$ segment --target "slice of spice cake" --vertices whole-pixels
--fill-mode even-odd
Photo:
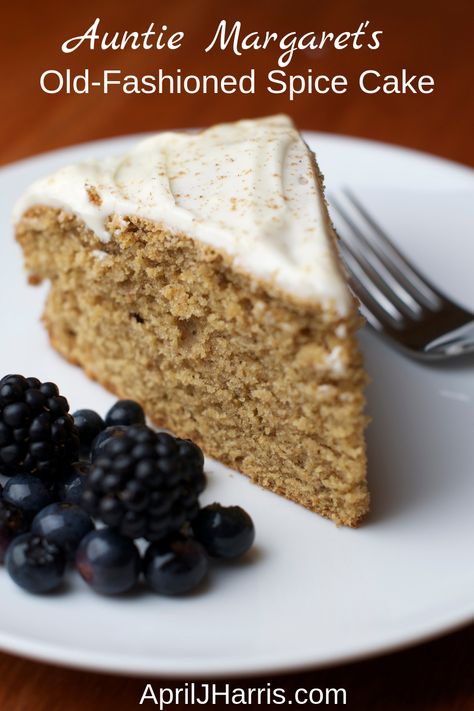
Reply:
[[[248,475],[253,481],[341,524],[356,526],[368,510],[364,438],[363,389],[366,379],[355,338],[359,319],[340,267],[315,158],[286,116],[221,124],[199,133],[162,133],[144,140],[124,155],[67,167],[31,186],[15,208],[16,229],[32,284],[47,278],[52,283],[43,317],[52,343],[59,352],[119,396],[139,400],[154,423],[197,441],[207,454]]]

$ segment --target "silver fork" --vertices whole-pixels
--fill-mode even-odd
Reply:
[[[407,260],[395,246],[381,227],[349,189],[343,189],[341,197],[329,196],[330,205],[346,225],[344,230],[338,230],[340,251],[348,271],[350,285],[361,304],[361,313],[373,328],[388,338],[410,355],[421,359],[432,360],[450,359],[461,355],[474,354],[474,315],[450,300],[443,294]]]

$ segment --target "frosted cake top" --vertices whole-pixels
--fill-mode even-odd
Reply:
[[[336,258],[312,154],[287,116],[278,116],[218,125],[198,133],[164,132],[143,140],[121,156],[83,162],[63,168],[31,185],[15,207],[14,218],[17,222],[25,210],[34,205],[48,205],[76,214],[104,243],[115,238],[106,228],[108,216],[115,214],[125,219],[135,216],[152,220],[170,231],[182,233],[218,249],[231,257],[235,267],[265,281],[272,281],[281,289],[301,299],[328,305],[332,302],[342,316],[348,311],[350,296]]]

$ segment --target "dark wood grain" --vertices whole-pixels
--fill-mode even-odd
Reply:
[[[352,711],[399,711],[406,709],[413,711],[471,711],[474,707],[474,681],[472,673],[472,651],[474,640],[474,626],[460,632],[410,650],[359,663],[298,674],[227,680],[235,688],[264,687],[269,682],[275,687],[285,688],[286,698],[291,698],[298,688],[346,688],[348,708]],[[157,695],[161,686],[173,689],[184,684],[184,680],[130,678],[75,671],[28,661],[8,655],[0,655],[0,709],[7,711],[128,711],[138,708],[157,708],[149,701],[140,706],[139,702],[147,683],[151,683]],[[167,708],[185,708],[184,703]],[[224,703],[211,708],[225,709]]]
[[[472,3],[468,0],[446,2],[438,0],[383,2],[375,0],[291,0],[242,0],[232,5],[214,0],[137,1],[85,0],[72,5],[57,0],[3,5],[1,42],[3,109],[0,113],[0,134],[3,138],[0,159],[5,162],[64,145],[114,135],[165,128],[207,125],[217,121],[284,111],[292,115],[300,127],[366,137],[414,147],[470,164],[474,164],[474,142],[472,138],[473,93],[471,85],[471,35]],[[220,18],[241,19],[247,31],[268,29],[276,31],[354,30],[362,20],[369,19],[373,28],[383,28],[382,48],[375,53],[367,49],[297,53],[290,67],[293,73],[303,73],[310,67],[315,73],[344,74],[353,82],[364,68],[375,68],[384,73],[396,73],[405,66],[410,73],[434,75],[437,90],[431,95],[365,95],[356,90],[347,95],[299,96],[294,102],[261,91],[249,96],[127,96],[115,91],[108,96],[44,95],[39,88],[39,76],[45,69],[99,70],[105,67],[127,69],[131,74],[157,70],[159,66],[172,73],[179,66],[185,72],[198,74],[226,72],[240,73],[256,65],[261,75],[276,65],[278,51],[270,49],[241,56],[204,51]],[[185,42],[178,52],[143,51],[103,52],[82,47],[74,54],[64,55],[59,49],[64,40],[82,33],[99,16],[104,30],[144,30],[151,20],[186,32]]]
[[[242,0],[232,5],[213,0],[125,0],[85,0],[75,3],[44,0],[40,2],[12,2],[2,5],[0,55],[2,74],[2,110],[0,114],[0,162],[5,163],[40,152],[75,143],[115,135],[166,128],[205,125],[218,121],[283,111],[290,113],[301,128],[355,135],[412,147],[468,164],[474,164],[472,66],[472,2],[351,0]],[[134,73],[154,71],[160,66],[172,73],[178,67],[195,74],[227,72],[240,73],[255,65],[262,74],[275,66],[277,53],[270,50],[237,57],[202,51],[219,19],[241,20],[247,30],[304,31],[325,29],[334,31],[353,30],[365,19],[384,31],[382,48],[375,54],[368,50],[299,54],[290,66],[293,73],[302,73],[312,66],[315,73],[344,73],[353,81],[362,69],[372,67],[386,73],[397,73],[404,66],[412,73],[434,75],[437,90],[431,95],[370,96],[354,91],[345,96],[302,96],[293,102],[261,92],[251,96],[129,96],[117,92],[106,96],[45,95],[39,90],[38,77],[44,69],[125,68]],[[347,687],[349,708],[355,711],[397,711],[404,708],[420,711],[466,711],[474,709],[473,662],[474,627],[407,651],[352,665],[270,680],[289,690],[301,687]],[[2,654],[0,658],[0,711],[127,710],[136,708],[146,681],[60,669]],[[107,30],[144,30],[150,21],[186,31],[186,43],[178,53],[128,52],[116,53],[81,50],[71,55],[62,55],[59,49],[61,42],[84,31],[97,16]],[[257,685],[257,680],[235,680],[236,686]],[[163,680],[155,685],[174,686],[176,682]]]

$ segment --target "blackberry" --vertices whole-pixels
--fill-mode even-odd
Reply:
[[[6,375],[0,382],[0,473],[9,476],[19,473],[35,474],[41,478],[53,480],[64,467],[77,458],[79,447],[79,437],[70,413],[67,399],[61,396],[55,383],[46,382],[42,383],[37,378],[26,378],[20,375]]]
[[[180,442],[167,433],[157,433],[142,424],[129,427],[120,437],[112,438],[105,442],[98,457],[94,460],[82,499],[83,506],[91,515],[129,538],[145,538],[151,541],[159,540],[179,530],[185,522],[192,520],[199,510],[198,497],[202,484],[199,465],[193,467],[189,458],[180,453]]]
[[[103,447],[110,438],[119,438],[127,431],[128,427],[126,426],[110,426],[112,427],[107,427],[96,436],[92,443],[90,451],[90,461],[93,462],[102,453]]]
[[[205,489],[207,481],[204,472],[204,456],[202,450],[194,443],[190,440],[176,439],[178,446],[179,455],[183,459],[183,463],[186,470],[187,474],[192,480],[198,491],[199,494]]]

